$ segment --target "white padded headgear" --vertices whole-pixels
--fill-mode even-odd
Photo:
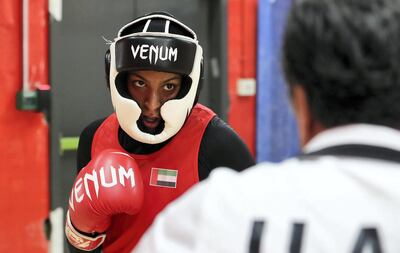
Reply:
[[[110,74],[109,78],[112,103],[119,123],[122,129],[132,138],[143,143],[154,144],[164,142],[176,134],[182,127],[194,104],[200,80],[202,60],[202,48],[198,43],[196,34],[188,27],[173,17],[165,14],[155,13],[137,19],[129,23],[120,29],[118,35],[110,45]],[[136,70],[149,70],[169,72],[180,74],[189,78],[191,83],[186,94],[166,102],[161,106],[160,111],[161,116],[164,121],[164,128],[159,134],[144,133],[139,127],[137,122],[142,112],[139,106],[124,90],[122,74]]]

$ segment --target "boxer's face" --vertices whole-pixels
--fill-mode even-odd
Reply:
[[[154,134],[158,132],[157,128],[163,123],[160,113],[161,106],[168,100],[173,99],[177,96],[182,84],[182,76],[174,73],[154,71],[137,71],[128,75],[127,82],[127,88],[129,93],[138,104],[142,111],[142,113],[139,119],[139,126],[143,131]]]

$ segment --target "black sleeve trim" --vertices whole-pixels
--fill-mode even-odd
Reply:
[[[78,172],[91,161],[91,148],[95,132],[103,122],[105,118],[102,119],[100,119],[93,122],[89,125],[82,131],[80,135],[77,153],[77,170]]]
[[[241,171],[255,164],[255,162],[247,146],[235,131],[230,126],[217,116],[215,116],[208,125],[203,136],[200,146],[199,155],[199,179],[202,180],[206,178],[215,167],[227,167],[237,171]]]

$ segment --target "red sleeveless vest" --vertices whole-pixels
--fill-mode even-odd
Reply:
[[[117,253],[129,252],[133,249],[146,229],[150,226],[157,214],[169,203],[175,199],[199,181],[198,174],[198,156],[200,144],[205,130],[209,122],[215,114],[211,110],[204,106],[197,104],[192,110],[188,118],[180,131],[172,138],[170,142],[160,150],[148,155],[141,155],[131,154],[136,160],[140,168],[144,182],[145,193],[143,207],[139,214],[132,216],[123,214],[112,217],[112,226],[106,231],[107,236],[103,246],[103,252],[108,253],[119,252]],[[93,157],[103,150],[109,148],[124,150],[120,145],[118,141],[118,131],[119,125],[115,113],[107,118],[96,131],[93,141],[91,153]]]

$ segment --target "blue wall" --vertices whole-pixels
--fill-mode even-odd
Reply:
[[[257,101],[256,156],[258,162],[265,161],[278,162],[299,152],[299,143],[296,124],[288,99],[286,87],[283,78],[280,61],[280,50],[285,19],[289,9],[291,2],[290,0],[259,0],[258,18],[257,83]]]

